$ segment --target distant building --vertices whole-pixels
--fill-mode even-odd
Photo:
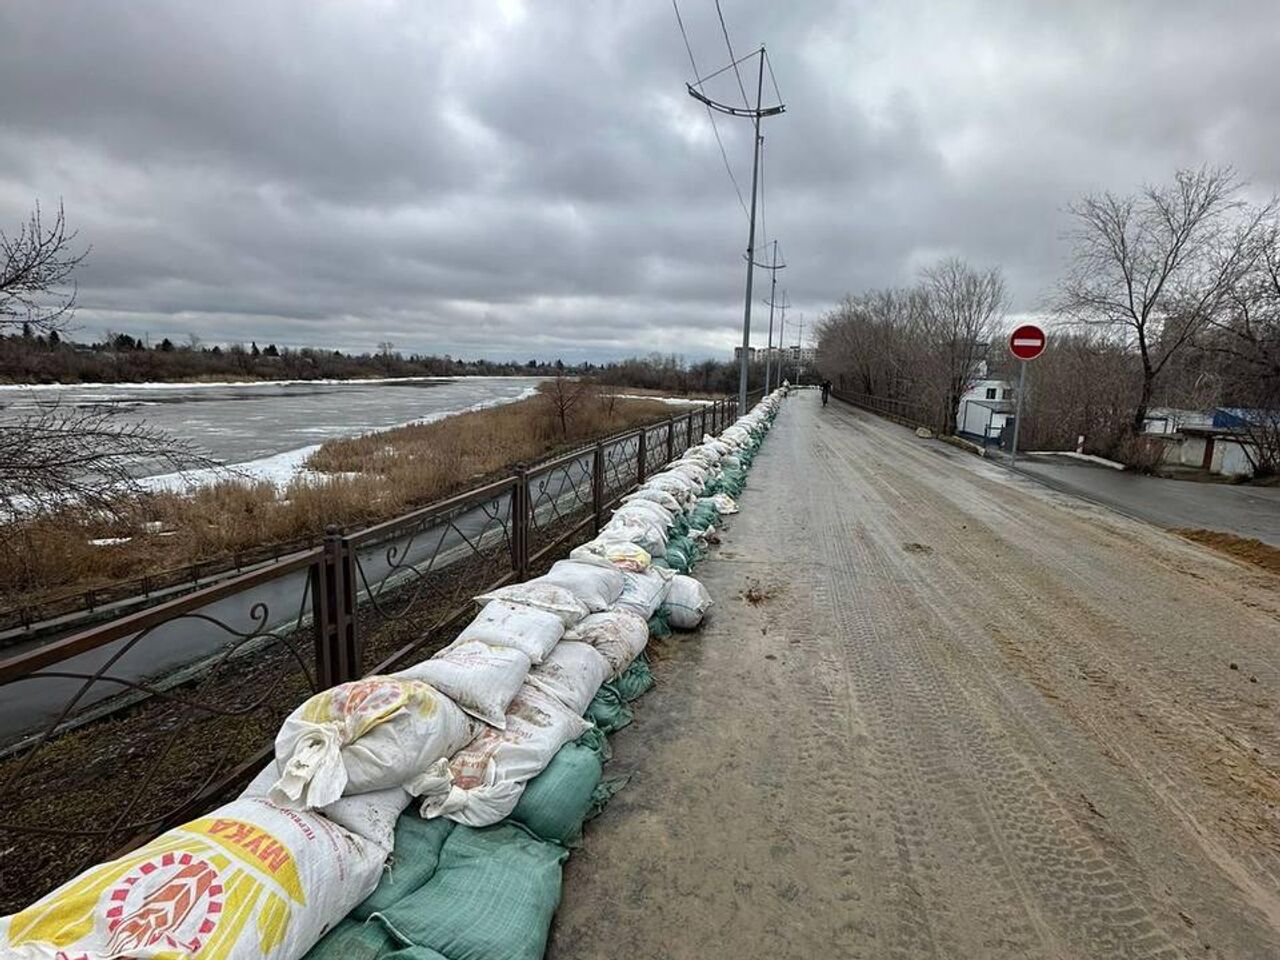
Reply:
[[[998,444],[1006,427],[1012,425],[1015,408],[1015,389],[1011,380],[986,378],[986,364],[983,360],[981,367],[983,378],[976,380],[961,397],[957,407],[956,433],[983,444]]]
[[[780,363],[786,365],[791,365],[798,362],[803,366],[811,366],[816,363],[817,351],[814,347],[790,345],[758,348],[753,347],[749,348],[748,359],[752,362],[763,363],[767,360],[772,363]],[[734,352],[734,361],[740,361],[742,348],[738,345]]]

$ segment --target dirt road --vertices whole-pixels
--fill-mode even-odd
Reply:
[[[1280,581],[1161,531],[1045,489],[982,461],[835,402],[824,411],[810,392],[791,398],[766,443],[718,555],[698,569],[719,603],[705,631],[667,645],[655,670],[660,685],[639,705],[636,723],[616,736],[612,772],[632,771],[632,782],[588,831],[585,846],[570,861],[550,953],[551,958],[959,958],[1280,957]]]

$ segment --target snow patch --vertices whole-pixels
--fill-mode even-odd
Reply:
[[[1126,469],[1125,465],[1099,456],[1081,453],[1074,451],[1033,451],[1026,454],[1028,456],[1053,456],[1068,457],[1097,464],[1102,466],[1121,471]]]
[[[704,406],[713,404],[717,401],[712,400],[682,397],[664,397],[645,395],[619,394],[606,395],[619,399],[652,401],[672,405],[683,405]]]
[[[266,457],[236,464],[156,475],[139,479],[138,484],[149,491],[183,493],[224,480],[251,482],[269,482],[280,490],[296,479],[322,479],[325,475],[306,470],[305,463],[323,444],[312,444]],[[528,387],[515,396],[488,399],[457,410],[440,412],[383,429],[432,423],[465,413],[492,408],[528,399],[539,394],[537,387]]]

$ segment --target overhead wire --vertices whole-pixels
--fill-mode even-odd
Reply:
[[[709,105],[704,104],[725,169],[733,186],[744,215],[749,217],[749,211],[727,155],[712,109]],[[677,22],[688,54],[695,79],[699,76],[697,65],[691,46],[679,9],[677,0],[672,0]],[[705,78],[694,80],[694,85],[700,89]]]
[[[716,11],[734,71],[743,99],[745,107],[750,108],[750,102],[740,72],[737,67],[737,60],[734,54],[726,23],[719,0],[715,0]]]
[[[771,62],[771,60],[766,51],[765,56],[765,63],[768,70],[777,101],[780,105],[784,102],[778,86]]]

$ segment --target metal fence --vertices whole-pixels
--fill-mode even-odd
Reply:
[[[925,426],[935,430],[936,425],[926,408],[916,403],[864,394],[849,393],[832,389],[831,396],[848,403],[911,427]]]
[[[0,914],[18,907],[103,857],[131,847],[209,807],[243,783],[267,760],[279,722],[307,695],[338,683],[398,668],[444,644],[463,622],[475,593],[527,578],[578,542],[595,535],[620,497],[709,432],[717,432],[737,416],[737,402],[729,398],[533,465],[518,465],[512,475],[367,529],[346,533],[331,528],[320,546],[296,552],[271,564],[59,640],[9,648],[0,670]]]

